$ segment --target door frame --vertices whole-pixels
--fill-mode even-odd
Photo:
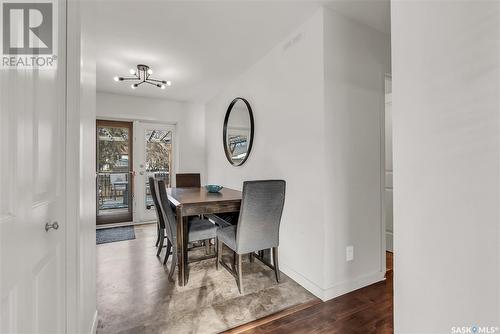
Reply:
[[[135,183],[134,176],[134,126],[133,122],[127,121],[121,121],[104,119],[96,118],[96,133],[95,137],[96,149],[96,163],[95,161],[96,177],[96,225],[100,225],[132,222],[134,217],[134,185]],[[128,196],[129,196],[128,205],[128,212],[125,214],[118,214],[99,217],[98,212],[98,207],[99,203],[98,198],[98,186],[97,182],[98,172],[98,163],[97,159],[98,149],[97,127],[104,126],[128,128],[129,132],[129,153],[128,151],[129,159],[129,184],[128,186],[130,190]]]
[[[96,34],[95,27],[90,23],[96,10],[95,3],[86,2],[84,7],[80,1],[61,0],[66,4],[66,25],[58,28],[66,31],[66,92],[65,96],[66,110],[66,137],[65,158],[66,174],[60,177],[65,178],[66,196],[66,307],[66,333],[97,333],[96,269],[95,180],[95,170],[96,82],[96,48],[92,36]]]

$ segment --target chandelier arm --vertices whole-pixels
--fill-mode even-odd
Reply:
[[[131,77],[121,77],[121,80],[119,81],[125,81],[134,80],[138,80],[137,78]]]
[[[158,87],[158,85],[149,81],[150,80],[147,80],[142,82],[147,83],[154,86]]]
[[[161,80],[151,79],[147,79],[150,81],[161,83],[163,84],[164,82]]]

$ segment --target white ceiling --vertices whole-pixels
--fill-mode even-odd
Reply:
[[[350,18],[386,34],[390,34],[390,0],[324,0],[320,2],[326,7],[338,12]]]
[[[118,1],[97,1],[96,29],[97,55],[97,90],[129,95],[166,98],[171,100],[204,102],[217,93],[257,61],[309,17],[321,4],[383,32],[389,32],[389,0],[312,1]],[[130,68],[140,63],[150,65],[154,72],[153,78],[172,81],[172,85],[164,90],[151,86],[142,86],[134,90],[130,89],[130,83],[113,81],[114,76],[126,76]]]

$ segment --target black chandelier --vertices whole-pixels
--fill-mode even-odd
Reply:
[[[134,89],[145,83],[155,86],[164,90],[167,86],[171,86],[171,81],[168,81],[152,79],[151,76],[153,72],[151,68],[147,65],[139,64],[136,69],[130,69],[130,73],[134,77],[117,77],[119,76],[114,77],[114,81],[139,81],[132,84],[130,88]]]

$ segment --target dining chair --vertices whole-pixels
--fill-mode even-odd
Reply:
[[[243,183],[243,190],[240,210],[238,224],[223,228],[218,230],[216,242],[217,246],[217,257],[216,266],[218,271],[220,264],[232,274],[236,279],[238,287],[240,293],[243,293],[242,276],[242,255],[249,254],[252,262],[254,256],[274,270],[278,284],[280,280],[280,275],[278,257],[279,235],[279,228],[284,204],[286,183],[284,180],[263,180],[261,181],[247,181]],[[234,252],[233,271],[222,261],[222,251],[223,243]],[[272,249],[273,264],[268,263],[261,256],[257,256],[254,252],[260,252],[268,249]]]
[[[165,226],[165,222],[163,220],[163,215],[162,215],[158,197],[155,185],[155,178],[151,177],[149,177],[149,186],[151,195],[154,203],[156,215],[157,217],[157,237],[156,241],[155,246],[158,247],[157,256],[159,256],[161,251],[163,247],[163,241],[161,246],[159,247],[158,248],[160,241],[160,235],[163,231],[165,229],[160,226]]]
[[[177,174],[176,175],[176,187],[201,187],[201,181],[200,174],[198,173],[179,173]]]
[[[171,281],[177,264],[177,244],[176,240],[177,234],[177,222],[174,214],[169,202],[164,181],[158,179],[155,183],[157,195],[159,199],[161,212],[163,216],[165,234],[167,239],[167,247],[165,257],[163,263],[166,264],[168,260],[170,253],[172,253],[172,262],[169,274],[169,278]],[[202,219],[198,217],[190,217],[188,224],[188,243],[203,241],[207,242],[211,239],[215,239],[218,226],[207,219]],[[164,234],[160,233],[160,244],[163,244]]]
[[[202,187],[201,186],[201,182],[200,173],[180,173],[176,174],[176,187],[198,188]],[[198,218],[204,218],[201,214]]]

